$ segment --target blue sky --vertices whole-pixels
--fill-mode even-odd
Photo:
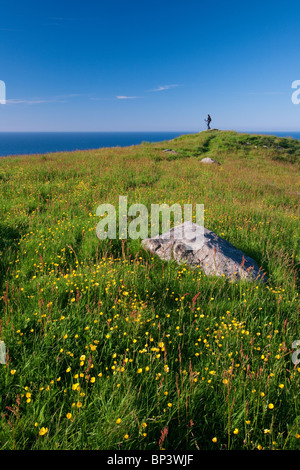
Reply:
[[[84,1],[70,0],[3,0],[1,4],[0,27],[0,78],[6,85],[6,105],[0,104],[0,131],[199,131],[205,129],[204,117],[210,112],[215,128],[253,131],[300,130],[300,106],[292,103],[292,82],[300,79],[300,21],[298,0],[256,1],[148,0],[88,0]]]

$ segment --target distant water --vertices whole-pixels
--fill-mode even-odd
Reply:
[[[31,154],[40,154],[64,151],[86,150],[107,147],[111,147],[137,145],[143,142],[159,142],[172,139],[184,134],[195,133],[195,131],[189,132],[0,132],[0,157],[12,155]],[[300,140],[300,132],[271,132],[257,132],[260,134],[267,134],[276,135],[280,137],[291,137]],[[256,132],[248,132],[252,134]]]
[[[253,132],[243,131],[246,133],[252,134],[256,134],[263,135],[261,134],[268,135],[275,135],[275,136],[288,138],[290,137],[294,139],[300,140],[300,132],[295,131],[285,132],[276,131],[272,132],[268,131],[264,132],[261,131],[257,132]]]
[[[86,150],[107,147],[122,147],[126,146],[137,145],[143,142],[158,142],[175,138],[189,132],[0,132],[0,157],[3,156],[27,154],[40,154],[64,151]]]

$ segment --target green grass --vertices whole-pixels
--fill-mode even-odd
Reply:
[[[300,449],[300,369],[292,363],[292,342],[299,339],[299,166],[300,142],[296,140],[213,130],[176,138],[172,141],[121,148],[5,158],[0,158],[0,339],[5,342],[8,354],[6,365],[0,365],[1,408],[0,449],[134,449],[138,450],[257,449]],[[120,195],[128,196],[128,205],[141,202],[150,210],[153,203],[205,204],[205,225],[255,259],[269,275],[266,284],[233,282],[222,277],[205,277],[200,270],[165,262],[143,250],[140,240],[99,240],[96,235],[96,208],[103,203],[118,205]],[[199,161],[207,156],[218,160],[222,166],[205,166]],[[173,148],[178,154],[163,153],[165,148]]]

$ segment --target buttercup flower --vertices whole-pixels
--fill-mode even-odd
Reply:
[[[48,428],[42,427],[39,432],[39,435],[43,436],[44,435],[48,432]]]

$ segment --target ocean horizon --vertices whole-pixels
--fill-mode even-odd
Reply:
[[[182,135],[198,133],[195,131],[170,131],[162,132],[140,131],[138,132],[0,132],[0,157],[23,155],[43,154],[68,151],[87,150],[91,150],[108,147],[124,147],[134,145],[138,145],[143,142],[147,142],[151,143],[171,140]],[[259,134],[274,135],[280,137],[288,137],[300,140],[300,132],[288,131],[268,131],[264,132],[260,131],[249,131],[245,130],[240,132],[252,134]]]

